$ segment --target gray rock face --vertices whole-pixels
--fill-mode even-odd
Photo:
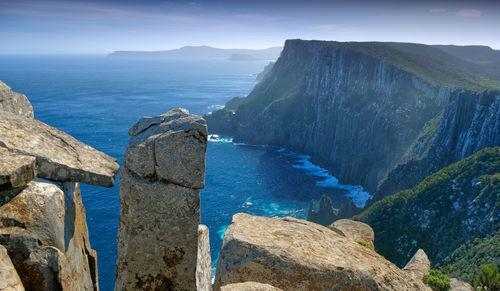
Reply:
[[[256,282],[245,282],[243,283],[239,283],[229,284],[221,287],[220,291],[278,291],[283,290],[270,285]]]
[[[346,237],[356,242],[362,241],[367,243],[374,248],[374,232],[372,228],[367,224],[361,222],[348,219],[341,219],[332,223],[329,228],[337,232],[342,234]]]
[[[219,258],[215,280],[215,290],[220,290],[223,286],[235,283],[254,281],[266,284],[285,290],[431,290],[421,280],[417,280],[376,253],[320,225],[310,222],[289,217],[283,218],[273,218],[259,217],[240,213],[233,216],[233,221],[225,233]]]
[[[90,248],[85,213],[78,184],[69,182],[64,184],[62,189],[53,184],[32,181],[26,187],[0,192],[4,200],[0,204],[0,244],[6,248],[19,275],[25,288],[29,290],[98,290],[96,255],[95,251]]]
[[[417,278],[422,279],[424,275],[428,273],[431,268],[431,264],[429,259],[428,258],[426,253],[421,249],[419,249],[403,269],[403,270],[411,273]]]
[[[212,263],[210,253],[209,228],[204,225],[200,224],[198,228],[198,252],[197,256],[196,277],[196,281],[197,291],[212,291]]]
[[[459,280],[455,278],[451,278],[450,280],[450,284],[451,286],[450,291],[473,291],[474,289],[471,285],[465,282]]]
[[[21,155],[12,153],[6,149],[0,147],[0,190],[15,188],[24,186],[34,179],[36,176],[36,158],[29,156]]]
[[[118,239],[118,253],[115,290],[195,290],[199,238],[204,242],[206,234],[199,236],[200,212],[200,190],[204,185],[205,156],[207,137],[207,130],[205,122],[201,117],[191,115],[184,109],[174,109],[159,117],[141,119],[129,132],[132,136],[124,157],[124,163],[120,177],[120,199],[121,203]],[[204,280],[205,273],[199,280]]]
[[[429,132],[422,135],[413,143],[404,159],[403,163],[394,168],[380,186],[375,196],[376,200],[403,190],[414,187],[426,177],[451,164],[467,157],[485,148],[490,147],[500,146],[500,92],[486,91],[480,93],[465,91],[458,91],[453,94],[450,101],[445,108],[443,114],[430,121],[424,132]]]
[[[15,153],[35,157],[37,165],[37,176],[49,180],[64,182],[71,181],[106,187],[112,187],[119,167],[115,159],[84,144],[67,134],[43,123],[37,120],[16,115],[6,112],[2,112],[0,116],[0,148],[6,148]]]
[[[2,113],[2,111],[11,113],[31,118],[35,117],[34,116],[33,109],[31,104],[28,100],[25,95],[18,93],[12,91],[10,87],[1,81],[0,82],[0,116]]]
[[[23,291],[25,290],[23,285],[15,268],[14,267],[10,258],[8,255],[7,250],[0,244],[0,290],[7,291]]]

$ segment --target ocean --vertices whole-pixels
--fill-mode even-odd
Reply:
[[[124,59],[93,55],[69,55],[65,56],[0,56],[0,79],[15,91],[27,95],[34,108],[36,118],[69,134],[83,142],[118,159],[120,165],[129,137],[126,131],[141,117],[158,115],[176,107],[185,107],[193,114],[203,115],[220,108],[232,97],[245,97],[256,83],[255,77],[268,62],[233,62],[224,60]],[[230,137],[221,137],[216,141],[209,142],[207,149],[206,186],[201,192],[202,223],[209,227],[212,260],[215,267],[223,235],[235,213],[244,212],[255,215],[306,218],[310,200],[319,200],[322,194],[330,195],[336,208],[344,203],[344,195],[351,196],[358,205],[362,205],[369,195],[359,186],[339,185],[337,179],[325,170],[311,163],[308,156],[277,147],[249,145],[233,143]],[[102,291],[113,290],[117,248],[116,237],[118,226],[119,210],[118,177],[114,188],[102,188],[82,184],[81,190],[87,216],[91,245],[98,252],[99,283]]]

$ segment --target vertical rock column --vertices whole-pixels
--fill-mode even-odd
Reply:
[[[119,185],[121,206],[118,236],[118,253],[115,290],[196,290],[196,273],[198,246],[198,227],[200,223],[200,189],[204,187],[206,145],[207,141],[207,128],[205,120],[198,116],[189,114],[187,110],[178,108],[156,117],[145,117],[138,121],[129,131],[131,138],[127,147],[121,172]]]

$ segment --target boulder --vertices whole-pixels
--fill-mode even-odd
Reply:
[[[403,269],[403,270],[413,274],[415,277],[421,280],[425,274],[427,274],[431,268],[431,264],[426,253],[421,249],[419,249]]]
[[[344,236],[357,242],[367,242],[374,250],[374,232],[372,228],[367,224],[361,222],[348,219],[341,219],[332,223],[329,228]]]
[[[253,216],[246,214],[240,213],[233,216],[232,223],[227,230],[224,237],[218,261],[215,282],[215,290],[221,290],[221,287],[229,284],[254,281],[270,285],[285,290],[430,290],[421,280],[417,280],[375,252],[320,225],[310,222],[289,217],[281,218],[270,218]]]
[[[8,255],[7,250],[0,244],[0,290],[7,291],[25,291],[24,287],[16,270],[12,263],[11,259]]]
[[[197,291],[212,291],[212,264],[211,260],[210,249],[209,230],[207,226],[200,224],[198,228],[198,251],[197,256],[196,277],[196,281]]]
[[[282,289],[277,288],[270,285],[256,282],[246,282],[242,283],[235,283],[226,285],[221,287],[221,291],[281,291]]]
[[[0,147],[6,148],[15,153],[35,157],[37,164],[37,173],[38,177],[50,180],[62,182],[72,181],[73,182],[82,182],[88,184],[107,187],[112,187],[119,167],[115,159],[80,142],[71,136],[44,123],[34,119],[16,115],[6,112],[2,112],[0,116]]]
[[[12,91],[10,87],[1,81],[0,82],[0,111],[1,111],[13,113],[14,114],[32,118],[34,117],[33,109],[31,104],[25,95],[18,93]],[[1,112],[0,115],[4,114]]]
[[[473,291],[474,289],[471,285],[465,282],[459,280],[455,278],[450,278],[450,284],[451,286],[450,291]]]
[[[209,253],[208,246],[208,231],[199,235],[200,213],[200,190],[204,185],[205,157],[207,138],[207,128],[203,118],[189,114],[188,110],[177,108],[157,117],[143,118],[130,129],[131,138],[124,157],[124,162],[120,176],[120,198],[121,204],[118,237],[118,253],[115,290],[195,290],[197,282],[197,264],[199,273],[198,280],[199,284],[206,286],[207,274],[206,265],[209,263],[205,253]],[[198,265],[198,239],[201,239],[200,247],[204,249],[200,254],[204,257]]]
[[[0,147],[0,190],[20,187],[24,186],[31,181],[36,177],[36,158],[29,156],[12,153],[6,149]]]
[[[33,181],[19,190],[4,191],[0,193],[5,198],[0,205],[0,245],[5,246],[14,265],[18,271],[24,286],[28,290],[98,290],[96,254],[90,247],[84,207],[81,201],[81,196],[78,183],[69,182],[62,184],[62,189],[53,184],[37,181]]]

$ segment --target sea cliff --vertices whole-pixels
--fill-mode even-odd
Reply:
[[[347,43],[316,41],[288,40],[285,45],[283,52],[272,68],[235,110],[222,109],[206,116],[210,132],[232,135],[235,141],[282,146],[292,150],[310,155],[313,162],[327,169],[344,184],[358,184],[376,195],[377,199],[414,186],[429,174],[482,148],[500,144],[496,131],[499,112],[489,108],[489,104],[496,104],[500,96],[494,91],[481,92],[486,88],[477,80],[481,77],[472,72],[452,67],[453,63],[465,62],[432,46],[413,44],[383,43]],[[400,179],[403,168],[414,163],[419,163],[417,175]],[[467,112],[467,117],[458,124],[456,120],[465,106],[478,112]],[[483,117],[488,119],[481,128],[478,124]],[[423,162],[423,156],[430,156]],[[467,142],[459,142],[466,137]],[[448,154],[450,148],[454,153]]]

